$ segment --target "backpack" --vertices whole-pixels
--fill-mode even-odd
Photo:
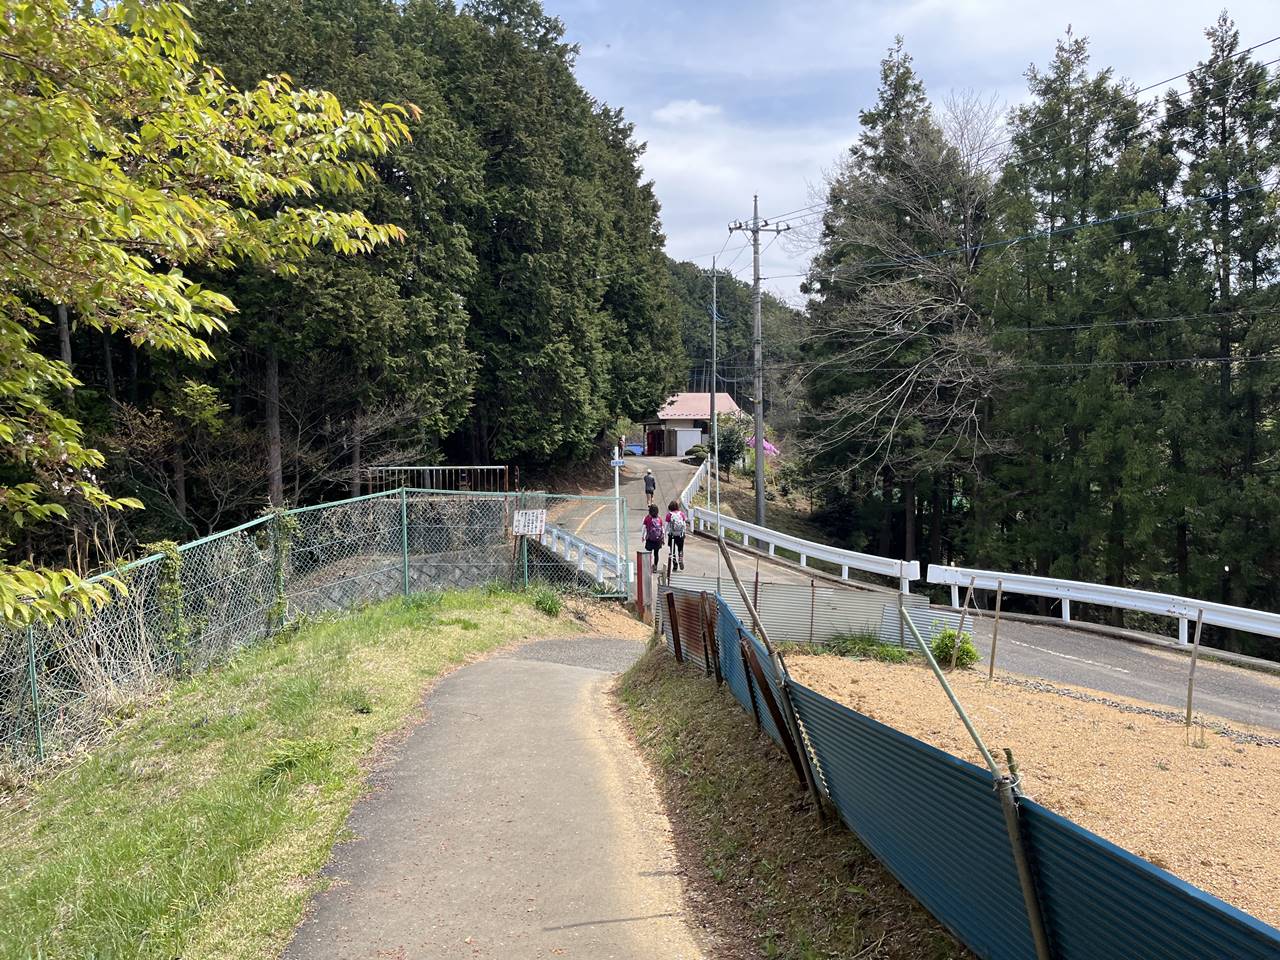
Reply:
[[[660,519],[652,516],[646,516],[644,520],[645,536],[647,542],[660,542],[662,539],[662,523]]]
[[[671,535],[675,537],[684,537],[686,533],[686,522],[682,512],[678,511],[671,514],[669,524]]]

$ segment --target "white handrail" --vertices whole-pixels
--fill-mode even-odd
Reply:
[[[708,473],[709,460],[704,460],[700,465],[687,485],[682,492],[679,499],[686,511],[692,511],[692,503]]]
[[[596,583],[602,583],[607,578],[612,578],[621,582],[625,580],[627,568],[622,559],[611,552],[588,542],[558,526],[548,523],[539,539],[540,544],[548,547],[552,553],[562,556],[568,561],[575,563],[577,570],[582,571],[587,560],[594,561]]]
[[[1071,622],[1070,603],[1074,601],[1131,610],[1176,618],[1179,622],[1179,642],[1187,643],[1187,623],[1196,619],[1202,610],[1204,623],[1264,636],[1280,637],[1280,614],[1179,596],[1129,588],[1021,574],[930,564],[927,571],[928,583],[951,585],[952,591],[952,606],[958,606],[958,591],[972,582],[975,588],[993,590],[1000,586],[1004,592],[1061,600],[1063,622]]]
[[[848,580],[850,569],[898,579],[901,592],[909,593],[909,582],[920,579],[920,565],[918,561],[905,561],[857,552],[805,540],[721,514],[719,519],[720,535],[727,531],[736,533],[742,537],[744,546],[751,546],[753,542],[767,549],[769,556],[776,556],[776,549],[781,548],[797,553],[801,567],[807,566],[810,559],[823,560],[840,566],[842,579]],[[717,521],[715,512],[696,506],[690,511],[695,529],[715,530]]]

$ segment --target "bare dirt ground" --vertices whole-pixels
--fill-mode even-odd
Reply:
[[[955,671],[948,678],[992,753],[1009,747],[1022,770],[1025,794],[1109,840],[1272,925],[1280,925],[1280,816],[1275,803],[1280,793],[1280,746],[1275,745],[1275,731],[1222,722],[1230,734],[1198,729],[1189,735],[1181,724],[1136,710],[1150,706],[1130,699],[1079,688],[1059,687],[1073,696],[1029,688],[1012,675],[988,684],[984,673]],[[827,656],[790,656],[787,663],[795,679],[818,692],[959,757],[981,765],[981,758],[932,673],[922,664],[897,665]],[[1200,717],[1213,728],[1217,718]]]
[[[569,635],[601,635],[642,642],[647,641],[652,636],[653,627],[641,622],[620,603],[569,596],[565,598],[565,612],[578,623],[578,633]]]

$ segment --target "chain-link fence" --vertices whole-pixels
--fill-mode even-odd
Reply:
[[[102,609],[76,618],[0,632],[0,764],[28,765],[69,751],[92,737],[132,700],[174,677],[212,665],[240,649],[259,643],[296,619],[417,592],[494,585],[518,589],[538,585],[615,597],[626,593],[627,569],[603,543],[613,542],[615,517],[625,517],[613,498],[586,498],[538,493],[487,494],[404,489],[275,513],[224,532],[166,550],[111,571],[128,589]],[[513,514],[518,509],[547,510],[547,529],[541,537],[515,537],[512,531]]]

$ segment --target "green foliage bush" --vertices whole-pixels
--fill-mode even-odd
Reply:
[[[948,628],[940,632],[931,643],[931,650],[935,659],[942,668],[950,668],[954,650],[955,666],[961,669],[968,669],[978,662],[979,654],[968,631],[959,635],[959,642],[957,647],[957,630]]]
[[[696,463],[700,464],[706,460],[709,454],[707,448],[701,444],[696,444],[688,448],[685,455],[687,459],[691,459]]]
[[[558,617],[562,609],[563,604],[561,596],[549,587],[539,587],[532,593],[532,603],[536,609],[550,617]]]

